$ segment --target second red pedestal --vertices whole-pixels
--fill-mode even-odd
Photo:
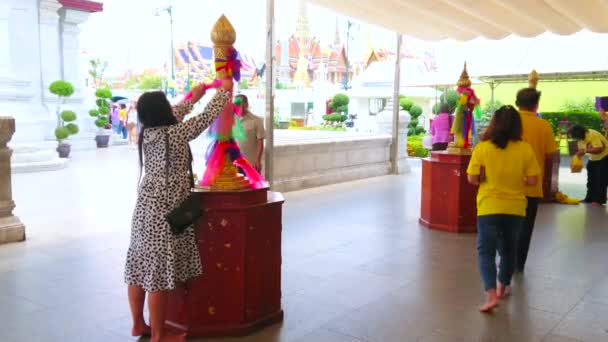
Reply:
[[[445,152],[432,152],[430,158],[422,160],[421,216],[419,222],[428,228],[453,232],[476,232],[476,203],[477,187],[468,184],[466,171],[471,157],[470,155],[449,154]]]

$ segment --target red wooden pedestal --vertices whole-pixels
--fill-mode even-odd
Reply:
[[[421,216],[419,222],[428,228],[453,232],[476,232],[476,203],[477,187],[469,185],[466,172],[471,156],[467,155],[448,154],[447,152],[431,152],[431,158],[422,160]]]
[[[546,202],[551,202],[555,201],[555,196],[559,189],[559,178],[560,156],[560,151],[558,150],[552,158],[548,158],[545,162],[545,166],[543,182],[543,200]]]
[[[191,337],[221,337],[245,335],[282,320],[283,314],[281,307],[281,241],[283,196],[278,193],[270,192],[266,189],[235,192],[197,192],[205,212],[196,227],[197,243],[203,266],[203,274],[170,293],[167,324],[173,329],[184,331]]]

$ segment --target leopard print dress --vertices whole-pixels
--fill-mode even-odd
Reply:
[[[188,101],[174,107],[173,113],[178,120],[178,124],[144,130],[143,148],[145,173],[139,185],[137,201],[132,220],[131,238],[126,260],[125,281],[128,285],[138,286],[149,292],[175,289],[176,285],[201,274],[202,266],[195,239],[194,229],[190,227],[182,234],[178,236],[172,234],[165,217],[168,212],[177,206],[188,196],[190,189],[188,143],[200,135],[220,113],[231,97],[230,92],[219,90],[206,107],[203,113],[184,121],[184,117],[192,110],[192,104]],[[169,176],[167,185],[166,168],[166,137],[169,142]]]

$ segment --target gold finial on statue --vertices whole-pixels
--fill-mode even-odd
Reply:
[[[531,70],[533,71],[529,74],[528,79],[529,87],[532,88],[536,88],[539,80],[538,72],[537,74],[536,70]]]
[[[465,61],[464,66],[464,67],[459,80],[458,79],[457,86],[460,88],[467,88],[471,87],[471,83],[467,70],[467,65]]]
[[[215,46],[231,46],[235,43],[236,39],[236,32],[234,28],[224,14],[217,20],[212,29],[211,34],[211,40]]]

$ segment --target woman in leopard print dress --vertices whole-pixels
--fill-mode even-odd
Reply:
[[[172,339],[168,336],[164,336],[164,328],[168,291],[174,289],[176,285],[201,274],[202,268],[193,229],[189,228],[180,236],[173,235],[165,218],[168,212],[177,206],[188,196],[190,189],[188,143],[202,133],[219,114],[232,97],[228,89],[232,89],[232,82],[226,81],[206,107],[203,113],[184,121],[184,117],[192,110],[192,106],[206,93],[202,86],[194,88],[192,99],[176,106],[172,109],[165,95],[161,92],[151,92],[143,94],[138,101],[138,118],[143,127],[140,133],[139,146],[140,164],[143,164],[144,175],[139,185],[137,201],[132,220],[131,240],[127,255],[125,274],[133,321],[132,335],[137,336],[150,334],[150,328],[145,323],[143,315],[143,307],[147,291],[148,295],[152,341],[167,341]],[[169,176],[166,171],[167,161],[169,165]],[[166,152],[167,139],[169,148]]]

